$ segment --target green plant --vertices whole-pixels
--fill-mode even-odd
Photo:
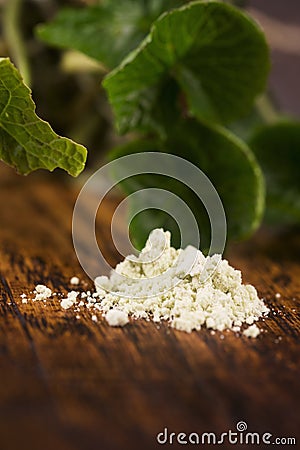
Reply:
[[[47,43],[62,48],[78,50],[102,63],[108,69],[103,84],[114,112],[117,130],[121,134],[130,133],[130,142],[110,151],[109,158],[146,150],[174,153],[190,160],[207,174],[217,189],[225,207],[230,238],[248,237],[260,225],[264,212],[265,188],[262,170],[266,174],[267,188],[267,217],[281,222],[283,218],[289,222],[299,221],[300,214],[299,193],[299,182],[289,175],[295,172],[294,161],[299,165],[299,124],[287,122],[280,125],[266,123],[265,105],[267,101],[265,96],[256,104],[256,97],[264,92],[270,65],[268,48],[263,32],[253,20],[238,8],[221,1],[145,0],[125,0],[121,2],[106,0],[97,5],[78,9],[71,8],[63,9],[53,21],[37,28],[37,36]],[[136,177],[135,183],[123,182],[124,191],[131,192],[138,187],[157,186],[171,189],[185,200],[194,212],[204,234],[203,247],[207,245],[209,237],[209,225],[201,204],[180,184],[149,175]],[[173,229],[175,224],[164,214],[149,210],[136,217],[132,223],[138,246],[142,246],[150,227],[161,225]],[[72,171],[61,155],[56,155],[55,164],[46,166],[45,156],[24,170],[18,160],[18,153],[13,162],[2,152],[0,156],[23,172],[39,167],[53,168],[57,165],[66,169],[74,175],[83,169],[84,155],[83,147],[75,146],[73,150],[77,156]],[[289,142],[285,153],[272,154],[273,142]],[[283,163],[286,167],[284,176],[280,175]],[[0,128],[5,130],[0,117]]]
[[[85,164],[87,150],[82,146],[75,143],[69,139],[58,136],[51,128],[49,124],[39,118],[35,113],[35,106],[30,95],[29,89],[25,86],[19,73],[8,58],[0,58],[0,157],[3,161],[16,168],[22,174],[27,174],[32,171],[41,168],[52,170],[59,167],[65,170],[71,175],[76,176],[83,170]]]

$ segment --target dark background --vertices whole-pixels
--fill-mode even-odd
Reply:
[[[283,111],[299,117],[300,113],[300,10],[300,2],[297,0],[249,0],[247,8],[252,15],[257,18],[264,28],[272,49],[272,70],[270,78],[270,87],[274,92],[276,98]]]

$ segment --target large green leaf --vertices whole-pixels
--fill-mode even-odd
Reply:
[[[197,1],[163,15],[154,22],[150,33],[135,51],[130,54],[120,65],[105,78],[103,84],[107,91],[116,116],[118,128],[121,133],[145,125],[143,121],[149,122],[147,116],[154,108],[154,104],[158,102],[167,80],[171,77],[178,83],[185,93],[189,108],[200,118],[213,119],[222,122],[228,122],[241,116],[251,108],[254,98],[265,87],[269,66],[268,48],[262,31],[247,15],[230,5],[214,1]]]
[[[299,174],[300,168],[300,122],[283,121],[273,125],[264,126],[257,131],[250,141],[250,145],[255,153],[257,158],[261,165],[266,178],[267,190],[267,194],[266,211],[268,220],[286,223],[300,222],[300,178]]]
[[[254,156],[248,146],[228,131],[221,127],[213,127],[198,123],[194,120],[187,120],[175,124],[173,132],[166,140],[141,141],[133,142],[115,149],[109,156],[113,159],[128,154],[137,152],[154,151],[171,153],[187,159],[201,169],[209,178],[214,185],[223,203],[227,219],[228,231],[228,238],[244,238],[251,234],[260,224],[264,208],[264,184],[262,174]],[[150,174],[136,176],[128,179],[122,183],[123,188],[128,194],[145,187],[156,187],[169,190],[178,195],[188,204],[197,220],[201,231],[201,241],[203,249],[208,248],[210,237],[210,227],[207,215],[202,204],[189,188],[183,186],[181,182],[165,177]],[[139,246],[143,245],[148,233],[152,228],[161,226],[172,231],[178,236],[178,230],[173,220],[166,214],[153,209],[136,216],[132,223],[134,238]],[[175,238],[175,244],[179,245]]]
[[[61,48],[70,48],[78,50],[103,63],[109,68],[116,67],[124,57],[138,45],[149,31],[152,22],[163,12],[169,9],[183,4],[184,0],[129,0],[115,1],[107,0],[98,5],[94,5],[83,8],[66,8],[60,11],[55,19],[51,22],[37,27],[37,34],[43,41]]]
[[[69,139],[58,136],[51,128],[49,124],[39,118],[35,113],[35,106],[30,94],[30,90],[23,82],[20,74],[8,58],[0,58],[0,159],[14,167],[22,174],[26,174],[38,168],[44,168],[51,171],[58,167],[63,169],[73,176],[77,176],[84,169],[87,152],[83,146],[75,143]]]

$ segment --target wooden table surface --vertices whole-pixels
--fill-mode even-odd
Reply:
[[[300,237],[296,231],[262,232],[247,243],[231,246],[227,253],[230,263],[244,271],[244,281],[253,283],[272,309],[272,314],[262,325],[267,332],[253,340],[227,332],[223,341],[218,333],[212,335],[206,329],[188,334],[143,321],[136,321],[123,328],[109,328],[103,320],[93,322],[89,311],[81,313],[82,319],[76,320],[74,311],[62,311],[58,301],[21,303],[20,293],[31,291],[37,283],[44,283],[59,292],[70,290],[69,279],[75,274],[92,285],[80,268],[73,249],[71,237],[71,219],[76,189],[60,182],[55,175],[34,174],[26,178],[15,175],[13,171],[1,165],[0,259],[0,450],[67,450],[154,449],[160,447],[156,442],[156,435],[166,427],[171,432],[226,432],[242,420],[247,423],[249,432],[271,432],[273,437],[289,436],[296,437],[300,430],[299,359]],[[105,245],[111,205],[107,204],[102,225]],[[116,264],[117,256],[111,251],[111,258]]]

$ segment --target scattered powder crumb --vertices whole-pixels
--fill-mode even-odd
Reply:
[[[36,295],[35,296],[33,299],[33,301],[38,301],[45,300],[51,297],[52,293],[51,289],[44,285],[40,284],[38,284],[37,286],[36,284],[35,290],[32,292]]]
[[[23,299],[27,297],[28,296],[24,293],[23,293],[19,296]]]
[[[253,324],[245,330],[244,330],[243,334],[247,337],[251,338],[255,338],[260,334],[260,330],[257,326],[256,324]]]
[[[74,276],[70,279],[70,284],[73,285],[79,285],[80,281],[80,279],[78,277]]]
[[[98,319],[96,315],[92,315],[92,321],[97,322],[98,320]]]
[[[109,325],[114,327],[119,326],[123,326],[127,324],[129,322],[128,315],[125,311],[123,311],[116,309],[111,309],[105,314],[105,318]]]
[[[80,315],[76,315],[76,319],[78,320],[82,317]]]
[[[280,293],[276,293],[275,296],[278,300],[281,296],[281,294]]]
[[[61,307],[65,309],[68,309],[73,306],[76,302],[77,297],[79,293],[75,291],[72,291],[67,294],[67,298],[63,298],[61,301]]]
[[[22,304],[27,304],[28,303],[28,299],[26,298],[22,298]]]

